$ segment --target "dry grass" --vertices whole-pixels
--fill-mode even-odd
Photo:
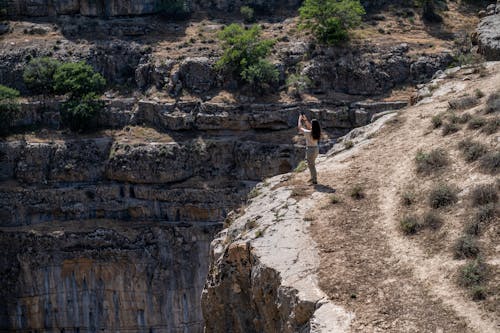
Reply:
[[[488,152],[488,148],[483,144],[477,141],[473,141],[472,139],[468,138],[459,142],[458,147],[462,154],[464,158],[467,162],[472,162],[477,160]]]
[[[418,151],[415,158],[416,170],[418,174],[425,174],[427,175],[442,169],[449,164],[449,160],[448,155],[445,150],[440,148],[436,148],[427,153],[421,150]]]
[[[431,191],[429,195],[429,205],[433,208],[439,208],[449,206],[457,202],[458,201],[457,192],[456,188],[447,184],[442,183],[435,186]]]

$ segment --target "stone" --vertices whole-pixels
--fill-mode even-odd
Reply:
[[[198,94],[206,93],[217,84],[216,79],[216,73],[213,67],[212,61],[205,57],[197,57],[195,58],[188,58],[182,61],[179,65],[178,74],[171,77],[174,84],[176,80],[182,82],[182,86],[192,92]]]
[[[500,60],[500,14],[485,16],[480,22],[477,28],[476,34],[474,36],[474,40],[476,44],[477,42],[479,52],[489,61],[496,61]]]

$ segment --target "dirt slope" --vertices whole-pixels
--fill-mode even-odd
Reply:
[[[468,124],[458,125],[459,131],[443,136],[441,128],[433,129],[430,118],[449,109],[449,102],[469,95],[479,105],[454,112],[458,117],[468,112],[474,119],[479,116],[488,121],[498,120],[498,112],[483,116],[486,99],[500,87],[500,63],[489,63],[488,68],[462,69],[430,84],[433,94],[416,105],[403,111],[366,143],[324,161],[319,168],[319,180],[322,185],[336,190],[335,198],[341,202],[332,203],[331,195],[325,196],[310,213],[312,219],[311,232],[321,251],[320,286],[335,303],[343,305],[356,316],[351,327],[354,332],[494,332],[500,331],[499,274],[499,223],[498,214],[479,236],[475,236],[479,244],[480,256],[487,264],[487,276],[483,286],[486,295],[484,300],[473,301],[469,290],[457,283],[459,269],[473,259],[454,259],[453,247],[477,208],[471,203],[471,192],[477,184],[493,184],[498,192],[498,174],[482,172],[478,162],[466,163],[457,146],[459,141],[465,138],[474,138],[487,146],[490,152],[499,152],[499,133],[487,134],[482,129],[470,129]],[[450,206],[433,210],[443,219],[442,225],[434,228],[423,228],[414,235],[406,235],[400,229],[400,219],[409,214],[420,216],[431,210],[428,201],[430,191],[437,183],[446,183],[458,188],[458,201]],[[419,149],[426,151],[440,147],[447,152],[450,163],[441,170],[427,175],[417,175],[415,168],[415,157]],[[415,194],[414,203],[408,208],[401,203],[402,194],[409,191]],[[358,200],[351,197],[350,192],[359,184],[365,197]],[[305,172],[296,176],[293,183],[300,184],[310,176]]]

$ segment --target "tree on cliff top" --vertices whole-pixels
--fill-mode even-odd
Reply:
[[[261,93],[271,84],[278,81],[279,72],[266,58],[270,53],[275,42],[274,40],[262,39],[260,26],[254,25],[249,29],[237,24],[231,24],[219,33],[219,38],[222,42],[222,47],[224,51],[222,56],[216,65],[218,68],[237,75],[239,79],[251,85]]]
[[[23,79],[28,89],[32,92],[36,94],[48,95],[54,92],[54,75],[56,71],[62,64],[57,60],[49,57],[33,58],[26,66],[23,73]]]
[[[319,42],[327,44],[338,44],[348,39],[348,30],[357,26],[361,23],[361,19],[365,12],[363,7],[358,0],[305,0],[299,10],[300,18],[300,27],[311,30]]]
[[[59,93],[64,94],[70,94],[72,98],[78,98],[91,93],[99,94],[103,92],[106,85],[106,81],[102,75],[94,71],[92,67],[84,62],[77,62],[75,63],[65,63],[57,68],[54,74],[54,90]]]

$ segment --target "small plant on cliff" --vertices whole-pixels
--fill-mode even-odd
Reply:
[[[32,59],[26,66],[23,73],[23,79],[27,87],[32,93],[44,95],[48,95],[54,93],[54,74],[61,64],[58,60],[52,58],[46,57]]]
[[[251,23],[255,21],[255,13],[253,8],[248,6],[242,6],[240,9],[240,13],[246,23]]]
[[[253,88],[262,93],[274,83],[278,82],[279,72],[266,58],[269,54],[275,42],[274,40],[262,39],[260,26],[254,25],[247,29],[237,24],[231,24],[222,30],[217,37],[222,41],[223,55],[215,66],[219,69],[234,74],[242,81],[250,84]]]
[[[20,95],[19,91],[2,85],[0,85],[0,136],[8,134],[15,113],[19,111],[18,99]]]
[[[365,12],[363,7],[358,0],[305,0],[299,10],[300,18],[300,27],[312,31],[318,41],[322,43],[335,45],[348,40],[348,30],[357,26],[361,23],[361,19]]]

